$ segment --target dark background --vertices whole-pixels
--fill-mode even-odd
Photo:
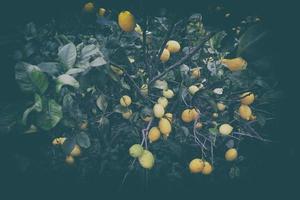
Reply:
[[[238,0],[216,1],[186,0],[177,2],[168,0],[164,1],[112,0],[98,0],[97,4],[107,8],[122,9],[131,9],[137,12],[147,12],[151,14],[158,13],[159,9],[164,8],[180,17],[195,12],[207,13],[208,7],[221,2],[230,12],[232,16],[230,21],[225,21],[223,16],[209,14],[209,19],[207,23],[225,28],[248,15],[257,15],[262,17],[265,27],[271,32],[268,50],[272,58],[273,71],[280,82],[280,87],[284,92],[285,96],[278,105],[280,109],[276,123],[272,123],[267,129],[275,142],[267,145],[254,143],[249,145],[253,152],[249,156],[249,160],[256,163],[254,168],[244,177],[236,181],[221,181],[207,185],[193,185],[194,181],[186,181],[185,187],[168,195],[162,188],[151,194],[157,197],[161,197],[165,195],[169,198],[177,193],[185,192],[189,195],[197,197],[206,196],[210,197],[231,198],[239,197],[243,199],[252,197],[281,198],[289,199],[298,194],[296,190],[299,175],[297,147],[299,130],[299,107],[298,103],[299,89],[299,45],[298,41],[299,33],[297,29],[299,16],[296,4],[291,1],[242,1]],[[58,176],[54,174],[45,174],[36,169],[36,173],[20,173],[12,156],[16,152],[30,157],[34,160],[41,159],[38,149],[42,149],[41,145],[46,144],[47,140],[42,136],[37,136],[33,139],[6,136],[0,138],[1,143],[0,178],[0,196],[6,193],[12,197],[27,194],[42,194],[49,191],[54,197],[71,196],[78,193],[83,196],[94,193],[98,194],[97,198],[101,199],[101,195],[105,193],[97,183],[84,183],[77,181],[76,177],[64,176]],[[0,38],[7,38],[6,43],[0,45],[0,100],[6,102],[17,101],[23,97],[14,81],[13,62],[9,56],[14,46],[14,41],[18,40],[17,27],[31,21],[43,24],[54,18],[60,19],[70,16],[79,12],[84,1],[67,0],[37,1],[32,0],[20,1],[11,1],[1,2],[0,9]],[[147,10],[141,10],[142,6]],[[38,143],[35,141],[44,141]],[[136,197],[142,194],[137,194]]]

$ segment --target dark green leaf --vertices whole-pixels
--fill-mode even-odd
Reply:
[[[89,136],[85,133],[80,133],[76,135],[76,143],[80,146],[84,148],[89,148],[91,144]]]

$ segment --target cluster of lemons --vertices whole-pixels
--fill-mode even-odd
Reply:
[[[79,145],[75,144],[72,150],[69,154],[69,155],[66,156],[65,161],[68,165],[72,165],[76,162],[75,161],[74,157],[77,157],[81,155],[81,149]],[[68,139],[65,137],[57,137],[59,138],[55,138],[52,142],[53,145],[55,146],[59,146],[63,145],[63,143]]]
[[[122,115],[124,119],[129,119],[132,115],[132,110],[128,107],[131,105],[132,101],[131,97],[127,95],[125,95],[121,97],[120,100],[120,105],[125,108],[126,108],[125,111],[122,112]]]
[[[143,148],[142,145],[138,144],[133,144],[129,149],[129,154],[134,158],[138,158],[140,164],[143,168],[147,169],[151,169],[154,165],[155,159],[153,155],[150,151]]]

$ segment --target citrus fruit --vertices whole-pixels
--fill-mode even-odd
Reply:
[[[120,100],[120,104],[124,107],[128,107],[132,102],[131,97],[127,96],[129,95],[125,95],[121,97]]]
[[[154,166],[154,162],[155,162],[153,154],[149,151],[148,150],[144,150],[142,153],[142,155],[138,158],[139,160],[140,165],[144,168],[146,169],[150,169]]]
[[[129,11],[121,11],[123,12],[119,13],[118,19],[118,23],[121,29],[125,32],[129,32],[133,31],[136,25],[134,17]]]
[[[225,159],[228,161],[232,161],[236,159],[238,155],[238,153],[236,149],[235,148],[231,148],[227,150],[225,154]]]
[[[204,167],[204,163],[202,159],[196,158],[192,160],[189,164],[189,169],[191,173],[198,173],[202,172],[202,171]]]
[[[177,41],[173,40],[169,40],[166,45],[166,47],[169,51],[171,53],[176,53],[180,51],[180,45]]]
[[[149,132],[148,134],[148,138],[150,142],[152,142],[157,141],[160,137],[160,132],[159,128],[155,127],[152,127]]]
[[[129,149],[129,153],[131,157],[132,156],[134,158],[140,157],[142,154],[144,149],[143,148],[140,144],[136,144],[132,145]]]
[[[229,124],[222,124],[219,128],[219,133],[223,135],[227,135],[231,134],[232,130],[233,132],[233,127]]]
[[[158,104],[155,104],[153,108],[153,112],[155,117],[159,118],[163,117],[163,116],[165,112],[164,107],[160,104],[156,103]]]

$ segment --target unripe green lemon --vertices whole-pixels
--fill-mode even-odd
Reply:
[[[136,144],[132,145],[129,149],[129,153],[131,157],[132,156],[134,158],[140,157],[143,153],[144,149],[143,148],[140,144]]]
[[[150,151],[146,150],[144,150],[142,154],[138,159],[139,159],[139,162],[142,167],[146,169],[151,169],[154,165],[155,160],[153,155]]]
[[[153,112],[155,117],[159,118],[163,117],[165,112],[164,107],[160,104],[156,103],[158,104],[155,104],[153,108]]]

